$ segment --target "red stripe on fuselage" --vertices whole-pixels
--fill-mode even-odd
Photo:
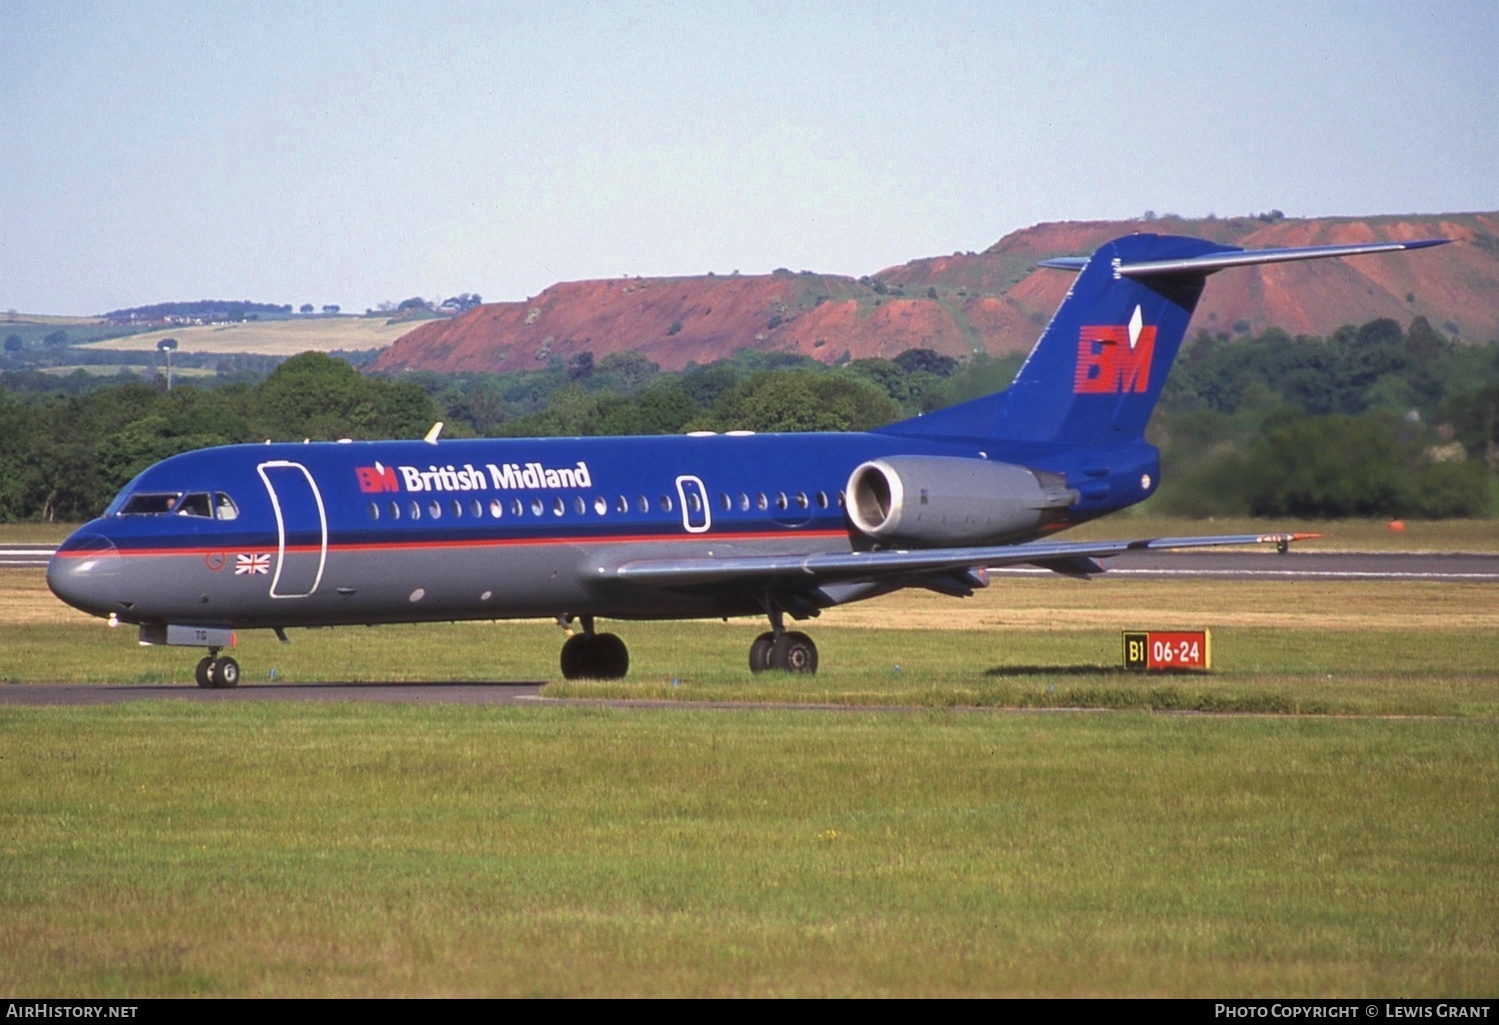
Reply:
[[[680,535],[621,535],[607,536],[585,535],[565,537],[503,538],[385,542],[329,542],[327,552],[350,552],[495,548],[521,546],[658,543],[669,542],[724,542],[824,538],[848,538],[847,530],[807,531],[788,528],[778,532],[735,533]],[[187,548],[148,548],[118,549],[110,554],[122,557],[197,556],[244,550],[271,550],[279,547],[273,540],[262,545],[242,544]],[[76,550],[56,553],[57,558],[99,558],[98,550]],[[322,552],[322,545],[295,545],[284,548],[287,553]]]

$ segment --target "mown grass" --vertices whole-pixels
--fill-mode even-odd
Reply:
[[[1371,720],[1059,714],[842,713],[358,705],[156,703],[82,709],[0,709],[0,989],[12,995],[164,995],[1491,995],[1499,962],[1499,726],[1490,720]]]
[[[1371,581],[1310,584],[1115,580],[1086,585],[1068,581],[1008,580],[966,602],[912,593],[832,612],[809,626],[822,653],[816,677],[748,673],[748,642],[765,627],[759,621],[604,624],[626,638],[633,662],[627,680],[609,683],[558,680],[557,653],[564,638],[555,624],[534,621],[292,631],[289,646],[264,631],[243,632],[236,649],[244,684],[383,681],[548,681],[548,697],[937,707],[1063,707],[1308,714],[1499,715],[1499,608],[1492,585]],[[0,682],[189,683],[198,652],[180,648],[140,648],[133,629],[108,630],[102,622],[65,609],[46,593],[38,570],[0,570]],[[1120,629],[1205,626],[1213,628],[1214,669],[1211,674],[1139,675],[1121,670]]]
[[[1011,630],[986,634],[960,630],[836,629],[817,633],[824,666],[815,677],[749,673],[744,655],[757,624],[629,624],[622,627],[631,647],[632,671],[623,682],[560,681],[555,659],[563,635],[555,626],[528,622],[412,626],[297,632],[285,647],[260,631],[242,634],[235,654],[244,669],[243,687],[266,683],[394,681],[548,681],[547,697],[946,707],[1077,707],[1319,714],[1438,715],[1499,715],[1499,636],[1485,632],[1437,632],[1237,629],[1214,631],[1215,670],[1209,674],[1135,674],[1120,669],[1119,633],[1112,630],[1029,633]],[[0,682],[189,684],[196,650],[137,647],[134,632],[88,625],[0,627]]]
[[[245,683],[329,680],[552,680],[547,695],[668,699],[662,708],[137,702],[106,708],[0,708],[0,990],[17,996],[338,995],[878,995],[1487,996],[1499,977],[1499,641],[1492,587],[1469,585],[1163,583],[1126,580],[1103,584],[1016,580],[962,603],[911,595],[829,614],[813,627],[824,661],[817,677],[748,674],[744,651],[762,623],[607,624],[629,640],[633,672],[625,684],[555,683],[559,629],[535,622],[295,631],[288,647],[257,631],[241,636]],[[0,681],[187,682],[196,651],[154,648],[55,605],[36,571],[0,571]],[[1212,624],[1216,671],[1210,676],[1137,677],[1119,671],[1119,627]],[[952,713],[953,706],[1248,710],[1302,715],[1192,716],[1053,711]],[[702,710],[693,700],[926,706],[916,711]]]

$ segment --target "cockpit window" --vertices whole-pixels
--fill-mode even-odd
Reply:
[[[177,515],[211,518],[213,514],[210,503],[210,496],[206,493],[190,493],[182,501],[176,510]]]
[[[162,515],[174,512],[178,515],[230,521],[238,518],[239,512],[236,504],[228,494],[221,492],[202,492],[184,494],[180,492],[142,493],[131,494],[122,501],[118,500],[116,515]]]
[[[158,515],[170,512],[181,496],[180,491],[171,493],[139,493],[131,495],[119,509],[119,515]]]

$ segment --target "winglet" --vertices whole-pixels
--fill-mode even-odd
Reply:
[[[429,430],[424,437],[423,441],[429,444],[436,445],[440,435],[445,425],[443,421],[437,421]]]

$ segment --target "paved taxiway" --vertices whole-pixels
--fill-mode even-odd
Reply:
[[[0,567],[45,567],[56,547],[30,544],[6,543],[0,545]]]
[[[1270,551],[1129,552],[1103,561],[1110,575],[1133,577],[1195,577],[1272,579],[1369,580],[1376,579],[1453,582],[1499,583],[1499,554],[1326,552],[1293,549],[1284,555]],[[1009,569],[991,571],[994,575],[1018,571],[1043,575],[1051,571],[1038,569]]]
[[[0,705],[110,705],[128,701],[174,699],[204,702],[282,700],[515,705],[538,702],[542,682],[503,683],[479,682],[386,683],[365,682],[318,684],[257,684],[222,690],[203,689],[192,684],[170,685],[20,684],[0,687]]]

